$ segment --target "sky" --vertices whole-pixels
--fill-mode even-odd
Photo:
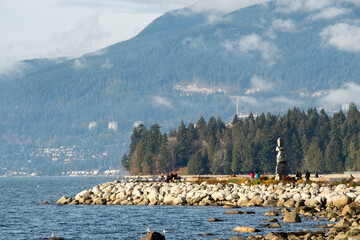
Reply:
[[[12,69],[15,61],[37,58],[72,57],[78,57],[86,53],[95,51],[115,43],[129,39],[137,34],[156,18],[168,11],[185,7],[193,4],[197,0],[0,0],[0,73]]]

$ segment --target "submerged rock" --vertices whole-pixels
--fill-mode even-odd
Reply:
[[[207,221],[212,222],[216,222],[223,221],[223,220],[215,218],[211,218]]]
[[[239,226],[233,229],[234,232],[249,232],[247,233],[255,232],[259,232],[259,230],[255,228],[243,226]]]
[[[265,214],[265,216],[279,216],[279,213],[273,210],[269,211],[268,210]]]
[[[145,235],[147,236],[142,237],[141,240],[164,240],[166,239],[165,236],[164,236],[161,234],[157,232],[149,232]]]

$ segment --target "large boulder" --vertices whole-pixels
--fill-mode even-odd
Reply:
[[[292,211],[288,212],[285,212],[283,221],[286,223],[294,223],[301,222],[301,218],[300,217],[296,212],[297,211]]]
[[[265,200],[263,204],[264,207],[276,207],[277,205],[277,201],[275,200]]]
[[[166,240],[165,236],[164,236],[161,234],[157,232],[149,232],[146,234],[147,235],[143,237],[139,240]]]
[[[352,199],[348,196],[344,194],[342,194],[332,197],[330,202],[332,203],[334,207],[342,207],[352,202]]]
[[[351,226],[351,223],[345,218],[341,219],[338,223],[336,223],[334,227],[337,228],[347,228]]]
[[[250,201],[250,203],[254,204],[256,206],[260,206],[264,201],[261,197],[257,196],[254,196]]]
[[[70,203],[72,200],[73,199],[65,196],[62,197],[58,200],[57,200],[56,204],[60,204],[61,205]]]
[[[286,233],[278,232],[272,232],[268,233],[265,237],[266,240],[283,240],[288,239]]]
[[[211,194],[212,199],[214,199],[214,201],[223,201],[225,198],[225,196],[223,192],[213,192],[215,193]]]
[[[288,208],[292,208],[295,207],[295,203],[296,203],[294,199],[290,199],[284,202],[284,207]]]
[[[348,214],[352,215],[356,215],[360,214],[360,204],[358,203],[351,203],[347,205],[343,208],[342,213],[343,216]]]
[[[105,198],[98,198],[94,199],[93,203],[96,205],[106,205],[106,201],[107,202]]]
[[[183,205],[181,204],[186,203],[186,197],[184,196],[178,195],[180,196],[178,196],[173,200],[173,204],[176,205]]]
[[[174,205],[175,198],[170,194],[169,194],[167,195],[166,195],[163,201],[165,205]]]
[[[237,202],[237,205],[240,206],[247,206],[249,202],[249,198],[247,196],[243,195],[242,194]]]

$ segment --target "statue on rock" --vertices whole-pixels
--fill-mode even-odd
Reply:
[[[277,160],[276,171],[276,175],[275,180],[281,180],[288,175],[287,170],[287,162],[285,158],[284,157],[284,153],[283,153],[286,149],[284,146],[282,138],[281,137],[277,139],[277,145],[276,150],[278,153],[276,158]]]

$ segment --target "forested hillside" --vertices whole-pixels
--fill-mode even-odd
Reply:
[[[219,116],[227,123],[236,112],[237,99],[239,113],[244,114],[251,112],[259,116],[261,112],[284,113],[295,106],[302,110],[311,107],[337,111],[343,105],[352,101],[359,102],[360,50],[358,38],[360,13],[360,7],[356,2],[324,0],[317,4],[295,9],[291,1],[274,0],[264,4],[255,5],[223,13],[204,11],[195,11],[190,7],[169,12],[156,19],[134,38],[85,55],[75,59],[62,58],[56,59],[35,59],[22,62],[13,74],[0,74],[0,174],[21,169],[26,172],[58,173],[72,169],[109,168],[119,168],[121,156],[129,146],[129,138],[135,122],[139,121],[148,126],[157,121],[168,132],[182,121],[195,123],[202,115],[206,120],[213,116]],[[58,149],[62,147],[78,149],[79,160],[47,156],[45,148]],[[117,123],[117,128],[108,128],[111,122]],[[306,0],[299,3],[313,2]]]
[[[169,133],[161,133],[159,124],[154,124],[148,130],[143,124],[134,128],[128,155],[124,155],[122,161],[123,167],[132,173],[141,174],[155,174],[176,171],[180,168],[187,167],[188,174],[214,174],[247,173],[251,171],[260,171],[264,173],[274,173],[276,164],[276,139],[282,136],[286,149],[285,156],[288,161],[288,170],[293,173],[298,169],[324,173],[340,172],[345,170],[360,171],[360,113],[355,104],[351,104],[346,114],[340,111],[330,116],[324,111],[311,108],[305,112],[295,108],[282,115],[262,114],[255,117],[252,114],[244,120],[235,116],[231,124],[226,125],[220,117],[216,118],[212,117],[206,122],[202,116],[196,124],[190,123],[186,126],[183,121],[180,126]]]

